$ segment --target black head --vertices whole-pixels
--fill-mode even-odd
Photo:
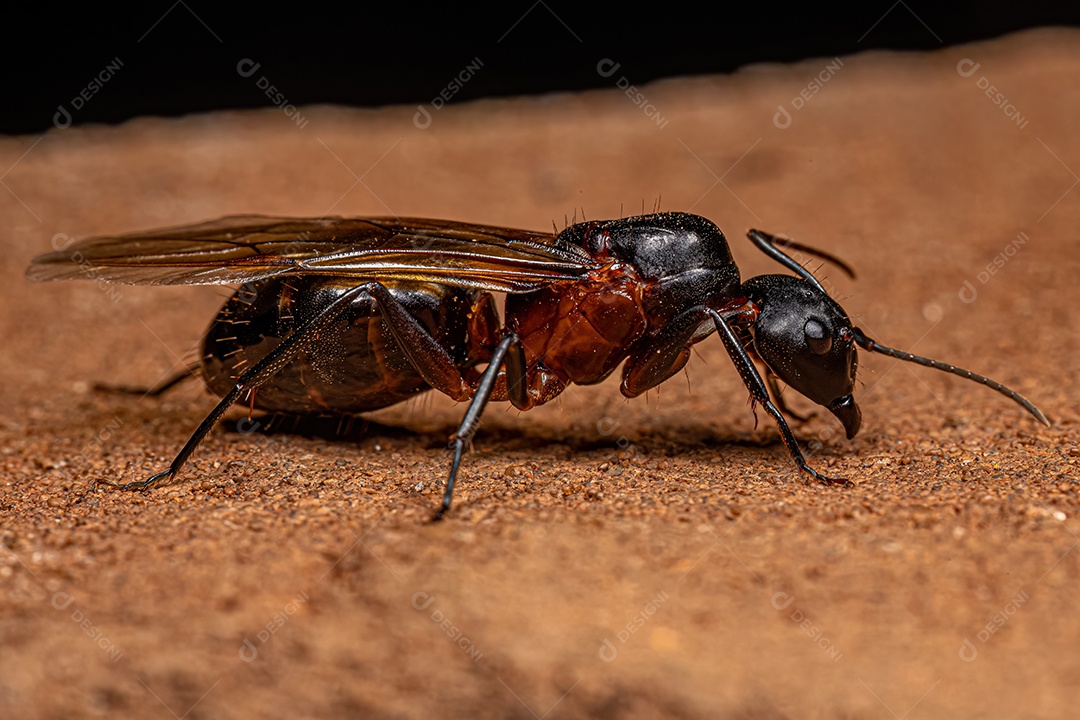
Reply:
[[[851,268],[834,256],[790,240],[782,240],[758,230],[750,230],[748,234],[751,241],[768,256],[796,273],[798,277],[772,275],[755,277],[743,284],[742,293],[758,307],[758,316],[751,330],[755,351],[774,373],[796,390],[831,411],[844,424],[849,440],[857,433],[861,424],[861,413],[852,396],[857,367],[856,345],[866,350],[950,373],[984,385],[1010,398],[1044,424],[1050,424],[1045,415],[1027,399],[999,382],[956,366],[882,345],[851,324],[844,310],[829,297],[821,283],[801,264],[783,251],[788,249],[829,260],[854,278]]]
[[[782,381],[813,401],[829,409],[843,424],[849,439],[855,436],[861,426],[861,413],[852,396],[857,368],[857,355],[852,324],[843,309],[818,287],[801,278],[781,275],[765,275],[749,279],[742,286],[744,294],[759,308],[759,316],[751,329],[755,352]]]

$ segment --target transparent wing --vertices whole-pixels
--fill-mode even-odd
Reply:
[[[33,260],[26,274],[32,281],[87,278],[119,283],[152,285],[241,284],[285,274],[318,274],[367,280],[408,279],[503,292],[525,292],[559,281],[579,279],[598,265],[587,252],[550,234],[440,220],[409,218],[346,218],[302,219],[259,216],[231,216],[203,224],[113,236],[93,237]]]

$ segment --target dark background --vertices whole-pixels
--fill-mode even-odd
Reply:
[[[651,4],[648,13],[611,2],[592,7],[560,0],[510,2],[484,7],[383,2],[342,8],[302,2],[271,10],[254,4],[218,6],[198,0],[163,0],[132,9],[91,5],[62,10],[50,5],[5,8],[4,18],[12,40],[4,45],[0,74],[5,107],[0,116],[0,133],[37,133],[49,129],[61,103],[69,109],[74,123],[116,123],[140,115],[173,116],[216,109],[261,107],[273,104],[255,82],[265,76],[291,104],[331,103],[361,106],[429,102],[476,58],[483,66],[453,97],[453,103],[483,97],[610,87],[614,81],[597,73],[597,63],[606,57],[620,64],[619,74],[637,85],[665,76],[727,72],[749,63],[842,55],[878,48],[923,50],[994,37],[1025,28],[1048,25],[1080,25],[1080,6],[1049,2],[936,4],[925,0],[883,0],[841,9],[817,3],[798,9],[763,2],[685,7],[677,3]],[[77,110],[71,101],[117,58],[123,66]],[[241,77],[236,64],[245,57],[261,64],[253,77]]]

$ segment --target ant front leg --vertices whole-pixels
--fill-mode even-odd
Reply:
[[[802,423],[807,422],[813,415],[812,413],[804,415],[791,409],[787,404],[783,396],[782,389],[778,382],[779,378],[761,358],[754,349],[753,338],[748,328],[741,325],[735,325],[734,330],[742,346],[746,348],[751,359],[761,364],[764,368],[764,379],[773,400],[779,409],[786,417],[790,417]]]
[[[766,368],[765,380],[776,404],[782,413],[795,419],[800,422],[807,422],[812,416],[812,414],[803,415],[791,409],[785,402],[781,389],[778,384],[776,375]]]
[[[717,311],[704,307],[696,307],[686,311],[677,317],[659,334],[627,363],[624,370],[622,392],[626,397],[635,397],[671,377],[686,364],[692,342],[701,337],[701,324],[711,319],[752,398],[766,409],[776,420],[783,442],[799,468],[821,482],[833,484],[849,484],[846,479],[825,477],[808,465],[782,412],[772,401],[765,383],[728,321]],[[741,308],[737,308],[731,313],[734,318],[740,314]]]
[[[707,313],[712,319],[729,355],[754,401],[762,405],[770,415],[774,417],[783,441],[794,461],[799,468],[820,482],[831,484],[851,485],[850,481],[844,478],[831,478],[820,474],[808,465],[794,435],[790,429],[783,414],[771,400],[764,382],[754,366],[749,356],[726,320],[714,310],[706,309]]]

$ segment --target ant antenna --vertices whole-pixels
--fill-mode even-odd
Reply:
[[[749,239],[764,253],[815,286],[822,293],[827,294],[822,285],[813,274],[802,265],[785,253],[781,248],[793,250],[797,252],[803,252],[827,261],[837,266],[851,278],[855,279],[855,272],[848,264],[839,258],[827,252],[802,244],[790,239],[781,239],[762,231],[751,229],[748,234]]]
[[[882,345],[864,334],[859,328],[852,328],[853,337],[858,345],[866,350],[946,372],[980,383],[1004,395],[1021,406],[1046,426],[1050,426],[1050,422],[1040,410],[1024,397],[999,382],[956,366],[895,349]]]

